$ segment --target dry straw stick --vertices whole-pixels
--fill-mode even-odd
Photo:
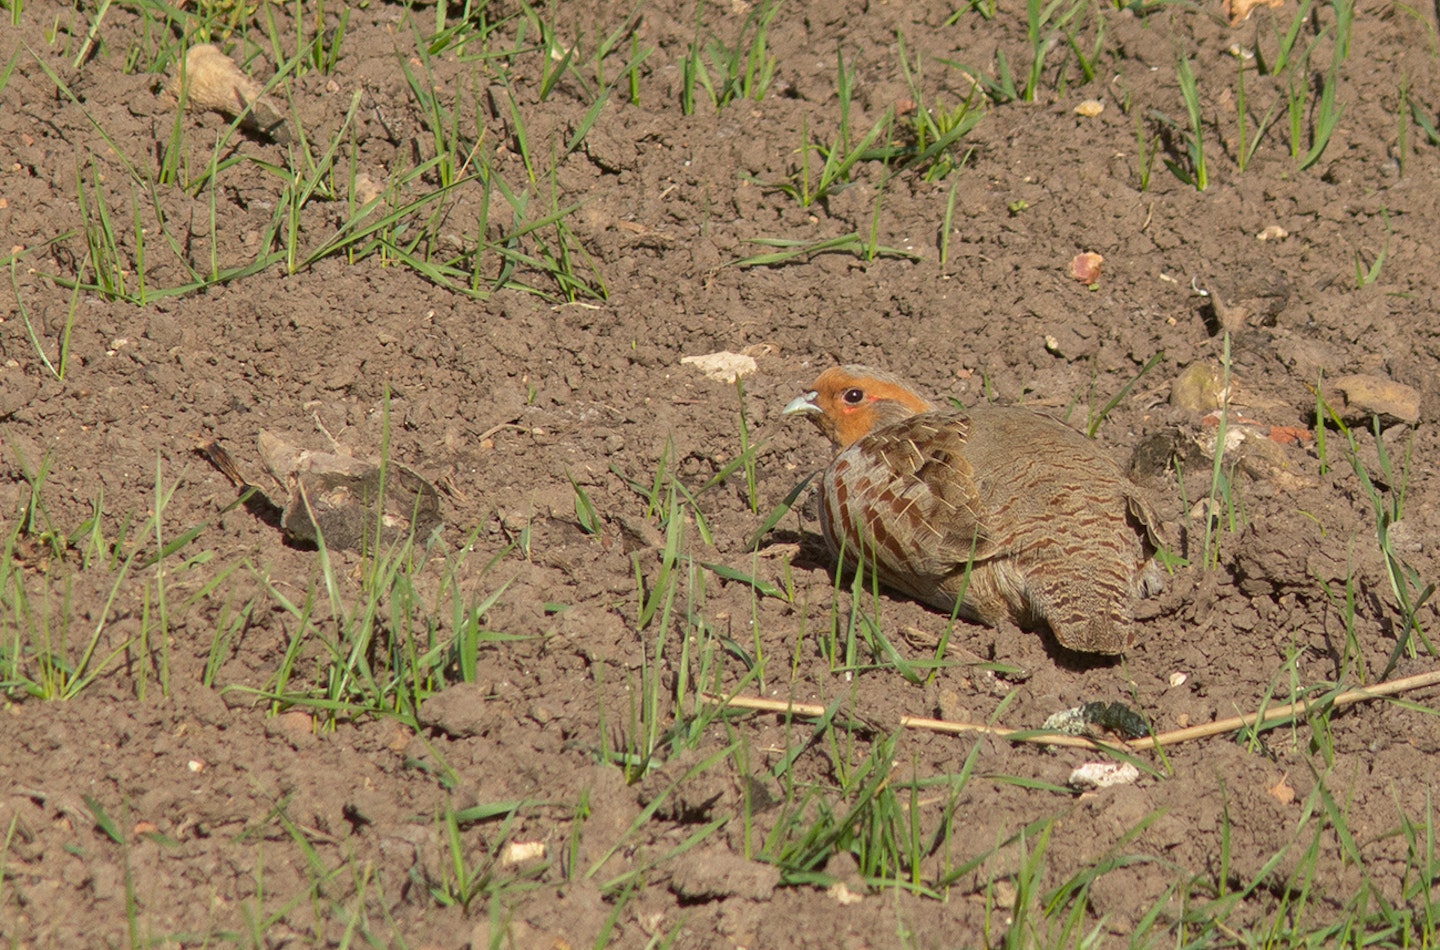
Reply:
[[[1337,694],[1266,709],[1257,714],[1247,714],[1188,728],[1174,730],[1131,742],[1103,742],[1083,737],[1006,728],[977,723],[959,722],[908,716],[900,716],[901,727],[954,734],[980,733],[1014,741],[1056,746],[1127,751],[1133,752],[1231,732],[1247,727],[1261,726],[1307,713],[1321,707],[1339,708],[1440,683],[1440,671],[1432,671]],[[825,706],[737,696],[726,699],[708,694],[701,694],[703,700],[729,707],[812,717],[824,716]]]

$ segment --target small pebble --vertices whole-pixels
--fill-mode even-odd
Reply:
[[[1092,762],[1083,765],[1073,770],[1068,780],[1068,784],[1077,789],[1098,789],[1121,785],[1132,784],[1139,779],[1140,773],[1137,767],[1129,763],[1117,762]]]

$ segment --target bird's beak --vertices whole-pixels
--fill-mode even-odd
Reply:
[[[818,413],[823,411],[814,403],[818,396],[818,391],[810,391],[790,401],[782,410],[782,414],[809,413]]]

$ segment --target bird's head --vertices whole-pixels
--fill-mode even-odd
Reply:
[[[837,447],[844,448],[869,433],[919,413],[931,411],[934,407],[893,374],[863,366],[845,365],[827,369],[815,381],[810,390],[788,403],[783,410],[784,414],[804,413]]]

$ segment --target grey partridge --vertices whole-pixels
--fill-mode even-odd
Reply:
[[[1159,590],[1163,573],[1152,557],[1157,549],[1156,518],[1142,493],[1091,440],[1050,417],[1022,408],[986,406],[965,410],[939,409],[892,374],[852,364],[825,370],[806,393],[787,404],[785,414],[804,413],[839,449],[822,478],[821,526],[831,553],[852,568],[861,560],[884,584],[939,609],[993,626],[1007,617],[1026,627],[1046,624],[1061,645],[1074,651],[1120,654],[1133,642],[1133,600]]]

